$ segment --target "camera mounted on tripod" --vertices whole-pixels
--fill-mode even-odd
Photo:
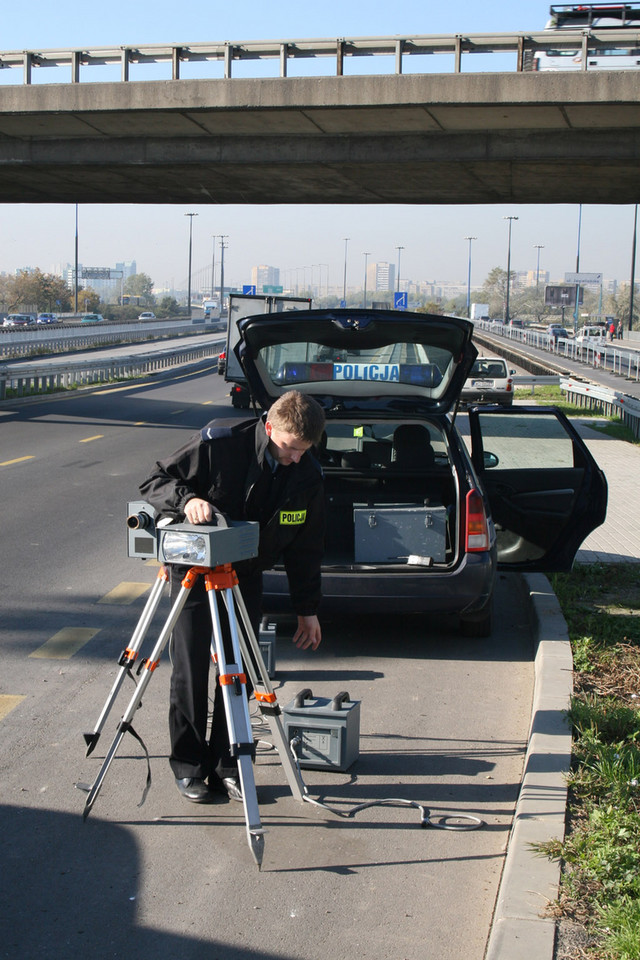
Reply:
[[[214,567],[256,557],[258,553],[259,523],[250,521],[226,521],[220,513],[215,515],[220,521],[219,525],[206,524],[174,523],[168,518],[157,520],[157,511],[147,501],[130,501],[127,512],[128,556],[133,558],[156,559],[162,564],[177,564],[193,566]]]

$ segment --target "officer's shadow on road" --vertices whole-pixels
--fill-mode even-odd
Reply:
[[[262,950],[258,953],[246,948],[178,935],[139,926],[136,921],[138,892],[143,866],[138,844],[132,832],[121,826],[94,819],[89,834],[80,817],[64,813],[6,805],[0,807],[0,833],[3,849],[3,865],[0,878],[0,899],[3,905],[0,917],[0,956],[5,957],[37,957],[41,960],[59,960],[63,957],[90,957],[94,960],[110,960],[114,957],[153,957],[159,960],[176,957],[187,957],[191,960],[208,960],[223,953],[226,960],[276,960],[275,956]],[[288,959],[278,952],[278,960]]]

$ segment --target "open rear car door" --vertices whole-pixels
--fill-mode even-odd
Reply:
[[[607,481],[581,437],[563,413],[554,407],[515,407],[509,409],[494,407],[478,407],[469,411],[473,462],[488,497],[497,534],[498,565],[500,569],[549,572],[569,570],[580,545],[591,532],[605,521],[607,500]]]

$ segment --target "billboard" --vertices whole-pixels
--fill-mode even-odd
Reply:
[[[575,306],[576,302],[576,295],[577,285],[545,285],[545,306]],[[580,296],[579,303],[583,303],[583,296],[584,292],[582,287],[580,287]]]

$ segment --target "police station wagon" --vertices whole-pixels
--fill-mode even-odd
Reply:
[[[279,395],[293,388],[311,394],[326,410],[326,432],[316,454],[324,472],[327,524],[322,582],[325,607],[352,613],[444,611],[458,616],[466,634],[484,636],[491,630],[491,601],[497,569],[532,571],[568,570],[583,539],[605,519],[607,492],[605,477],[571,423],[555,407],[483,407],[470,410],[459,431],[456,414],[461,392],[477,355],[470,321],[454,317],[361,309],[357,310],[304,310],[246,317],[238,322],[239,341],[234,349],[248,382],[256,409],[267,409]],[[288,592],[282,567],[264,574],[265,613],[288,610]]]

